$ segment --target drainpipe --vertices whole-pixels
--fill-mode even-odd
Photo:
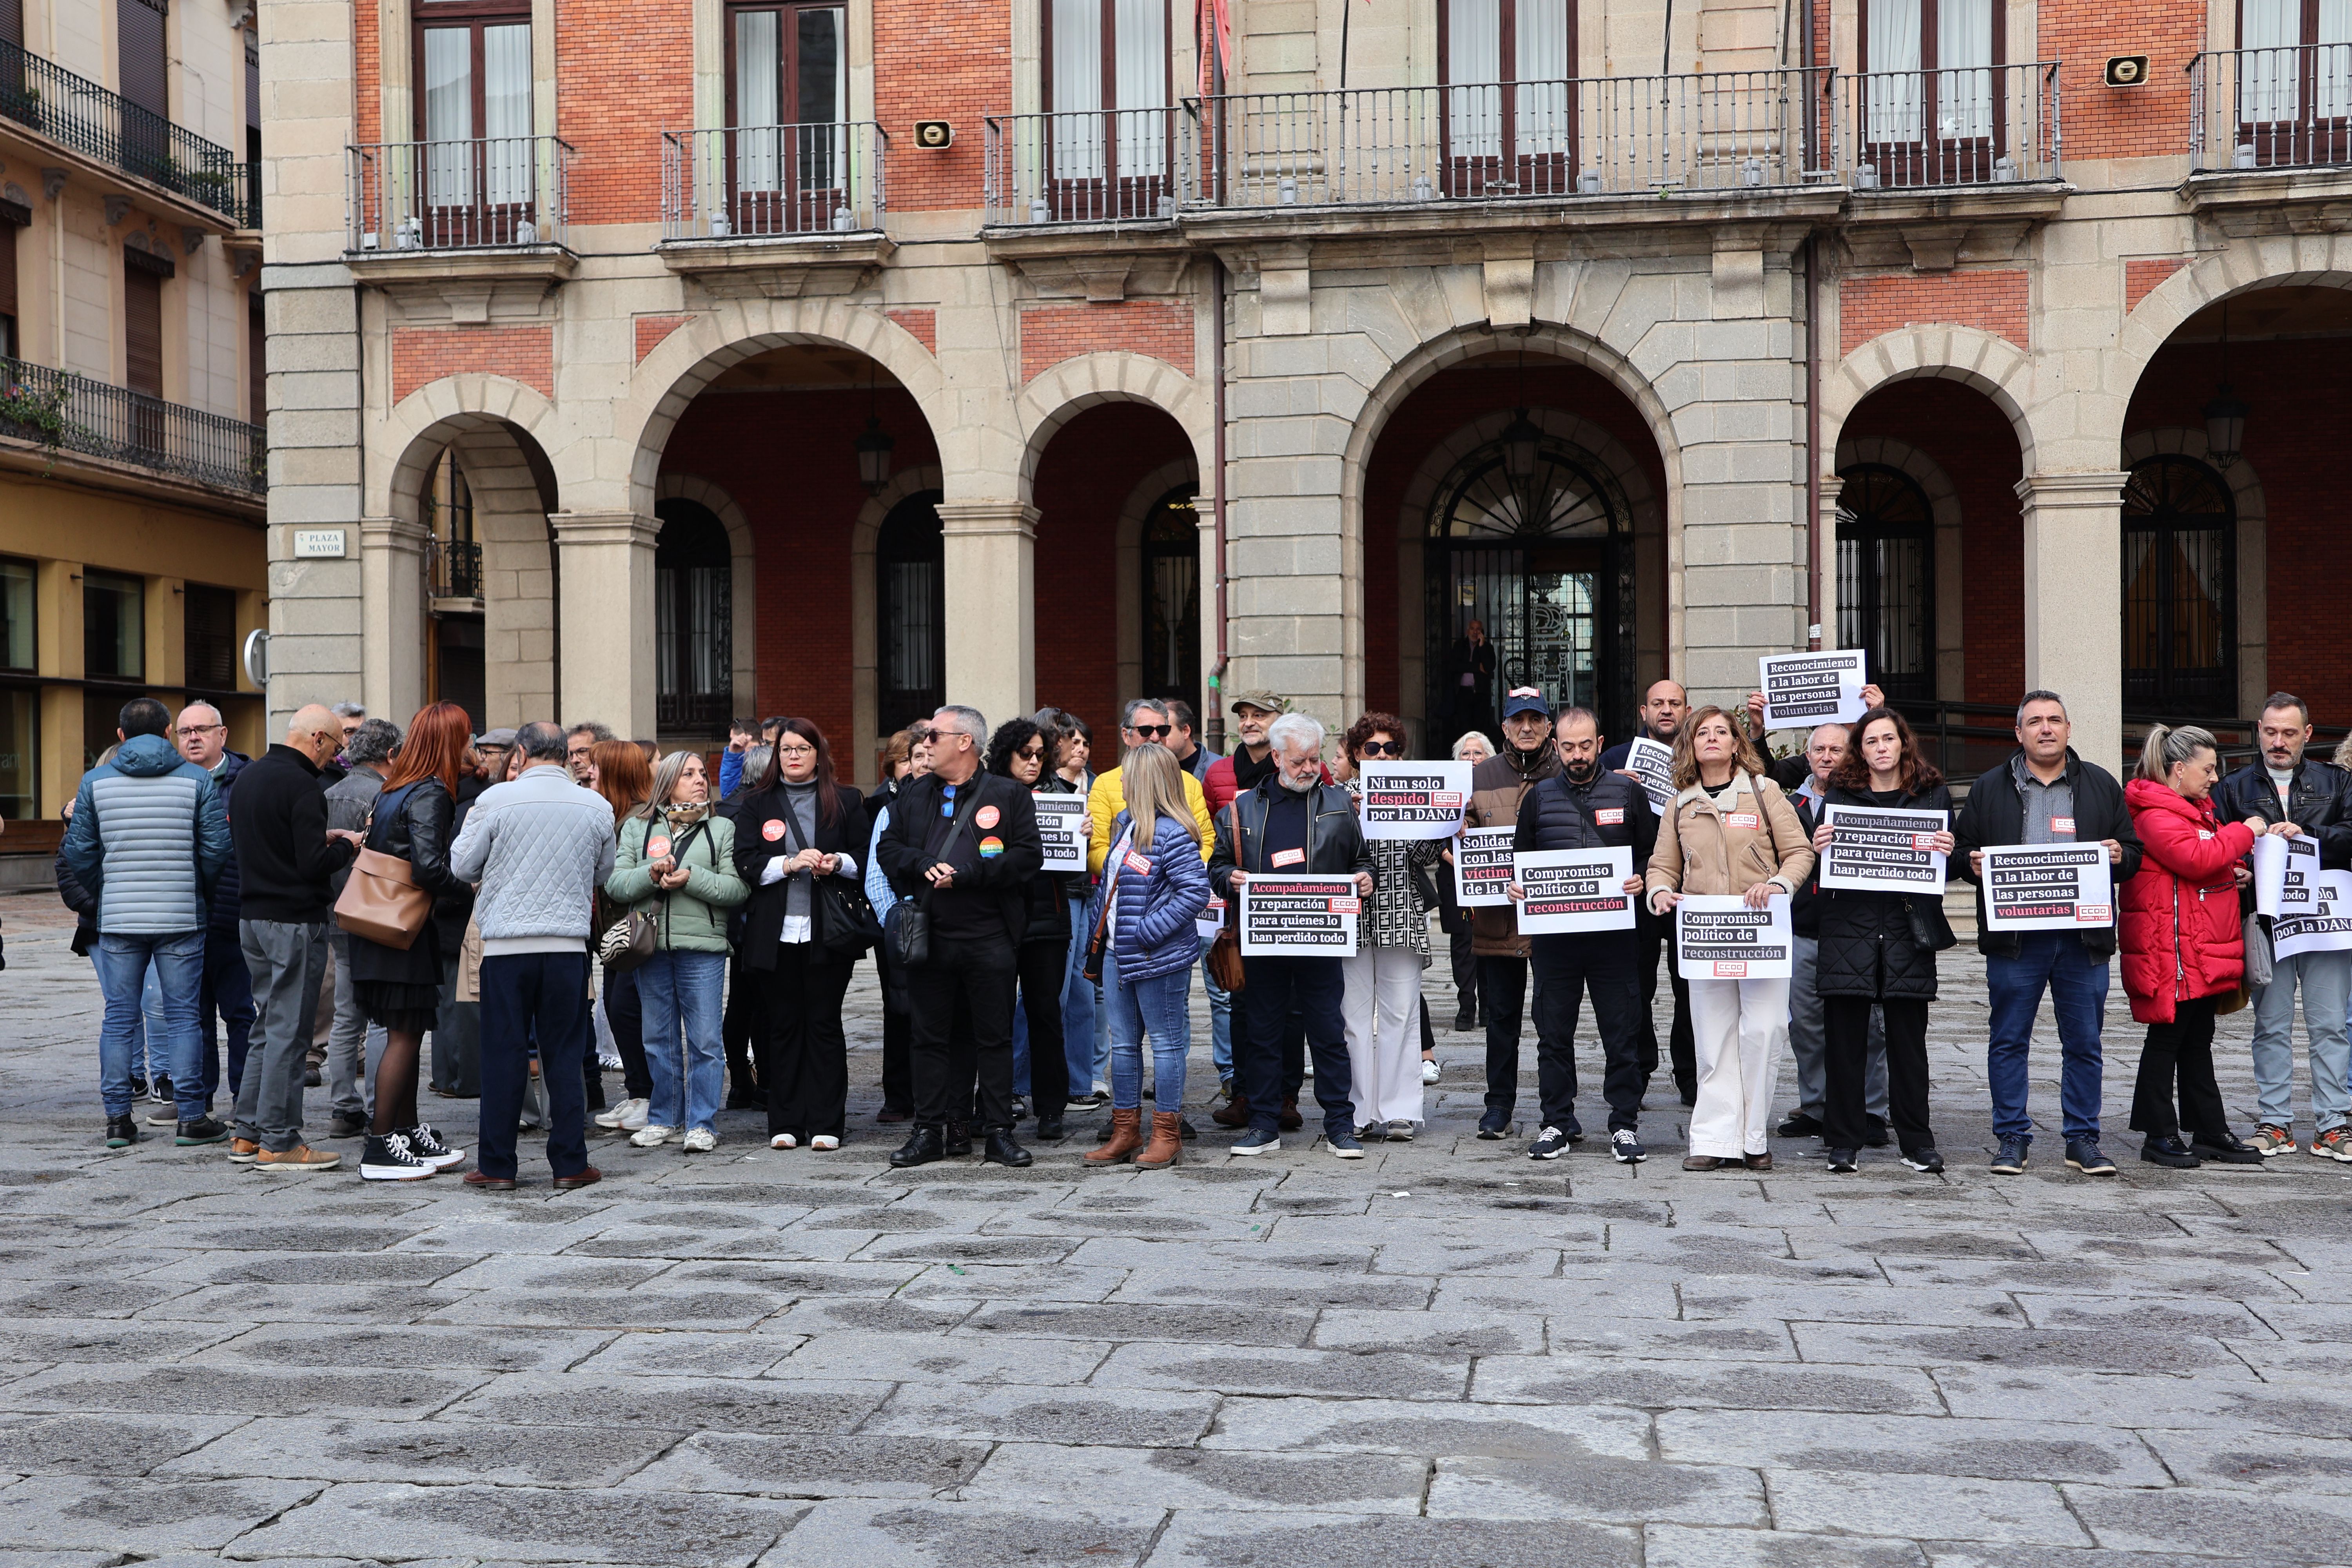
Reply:
[[[1808,651],[1819,651],[1822,647],[1822,542],[1821,530],[1821,370],[1818,319],[1820,249],[1818,232],[1809,233],[1804,243],[1804,290],[1805,416]]]
[[[1226,706],[1223,686],[1229,662],[1227,621],[1228,606],[1226,487],[1225,270],[1221,258],[1213,254],[1210,259],[1213,321],[1213,460],[1215,470],[1212,493],[1214,591],[1215,658],[1207,682],[1213,710],[1204,717],[1211,750],[1223,752]]]

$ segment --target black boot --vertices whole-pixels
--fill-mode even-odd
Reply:
[[[126,1114],[109,1118],[106,1125],[107,1140],[106,1146],[110,1148],[126,1147],[141,1140],[142,1135],[135,1115]]]
[[[1065,1118],[1059,1111],[1039,1115],[1035,1125],[1034,1135],[1040,1142],[1059,1142],[1066,1135]]]
[[[1014,1140],[1009,1129],[991,1128],[986,1132],[984,1155],[982,1163],[1020,1168],[1030,1166],[1033,1163],[1033,1156]]]
[[[907,1169],[937,1162],[944,1156],[942,1130],[936,1124],[918,1124],[905,1143],[888,1157],[892,1168]]]
[[[945,1124],[943,1152],[946,1156],[956,1157],[970,1156],[973,1151],[971,1124],[964,1121],[950,1121]]]
[[[1454,1033],[1470,1033],[1476,1026],[1475,1004],[1466,999],[1462,1002],[1452,1026]]]

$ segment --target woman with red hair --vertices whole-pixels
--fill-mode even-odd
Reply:
[[[349,941],[355,999],[369,1019],[386,1030],[386,1043],[376,1070],[373,1120],[360,1167],[362,1179],[404,1181],[425,1178],[464,1159],[419,1118],[416,1107],[418,1064],[424,1034],[436,1025],[442,970],[437,922],[428,918],[407,950],[392,948],[353,932]],[[366,828],[365,847],[408,863],[415,882],[439,900],[465,890],[448,865],[457,787],[470,742],[470,725],[464,709],[454,703],[436,702],[417,712],[393,760]]]

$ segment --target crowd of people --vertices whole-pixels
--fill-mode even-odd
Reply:
[[[1686,1171],[1771,1169],[1770,1138],[1818,1137],[1832,1173],[1892,1142],[1911,1170],[1939,1172],[1925,1045],[1940,952],[1956,943],[1940,896],[1822,887],[1831,805],[1941,812],[1951,876],[1979,885],[1996,1173],[2027,1168],[2030,1037],[2046,995],[2061,1043],[2060,1117],[2067,1165],[2090,1176],[2116,1171],[2100,1146],[2103,1033],[2113,957],[2144,1036],[2130,1119],[2145,1162],[2179,1169],[2294,1152],[2292,1026],[2302,998],[2316,1156],[2352,1163],[2352,952],[2276,953],[2250,888],[2257,837],[2311,835],[2326,868],[2352,861],[2352,773],[2313,756],[2307,706],[2282,692],[2262,712],[2259,761],[2224,778],[2214,736],[2189,726],[2153,731],[2127,784],[2074,752],[2063,700],[2032,690],[2017,706],[2017,751],[1955,799],[1902,716],[1868,688],[1859,721],[1819,726],[1777,762],[1760,748],[1765,700],[1693,709],[1681,685],[1659,680],[1640,705],[1641,733],[1671,748],[1671,794],[1659,808],[1591,711],[1516,688],[1486,708],[1490,661],[1473,637],[1456,662],[1483,722],[1446,748],[1472,768],[1464,829],[1508,829],[1516,851],[1626,849],[1631,929],[1529,935],[1511,905],[1458,907],[1452,840],[1369,838],[1361,823],[1362,768],[1411,754],[1406,721],[1367,711],[1338,736],[1269,690],[1232,695],[1233,754],[1210,752],[1185,701],[1139,698],[1119,713],[1116,765],[1098,772],[1091,727],[1058,708],[998,724],[953,705],[887,739],[870,795],[843,782],[826,736],[805,718],[738,722],[718,759],[544,721],[474,735],[463,709],[435,702],[401,728],[350,704],[303,707],[260,757],[231,752],[218,710],[135,699],[72,803],[56,873],[104,996],[99,1083],[109,1148],[138,1143],[142,1121],[266,1172],[341,1168],[305,1135],[305,1090],[325,1089],[330,1138],[361,1137],[363,1179],[422,1181],[467,1160],[420,1110],[419,1092],[480,1101],[470,1185],[513,1189],[522,1129],[541,1129],[556,1188],[596,1183],[591,1138],[698,1155],[719,1147],[720,1110],[764,1110],[769,1148],[835,1152],[850,1134],[846,994],[870,954],[882,996],[881,1124],[906,1124],[894,1167],[967,1156],[1022,1167],[1080,1110],[1109,1112],[1086,1164],[1166,1168],[1201,1134],[1185,1113],[1196,974],[1208,1006],[1214,1120],[1238,1158],[1280,1149],[1311,1078],[1321,1146],[1343,1160],[1426,1129],[1425,1092],[1440,1077],[1423,978],[1442,938],[1458,997],[1453,1030],[1485,1035],[1484,1140],[1517,1133],[1522,1038],[1532,1016],[1538,1088],[1525,1152],[1547,1162],[1583,1141],[1575,1042],[1589,997],[1612,1156],[1643,1163],[1642,1108],[1663,1065],[1687,1110]],[[1982,919],[1983,850],[2069,841],[2103,847],[2116,890],[2113,918],[2074,931],[1996,931]],[[1353,880],[1361,910],[1352,957],[1241,952],[1230,919],[1252,879],[1289,873]],[[1675,906],[1699,895],[1788,903],[1795,952],[1790,978],[1685,979],[1674,959]],[[2251,1142],[2231,1131],[2211,1056],[2217,1015],[2251,1002],[2259,1110]],[[1087,838],[1083,866],[1047,861],[1039,799]],[[1796,1108],[1772,1122],[1782,1050],[1794,1059]]]

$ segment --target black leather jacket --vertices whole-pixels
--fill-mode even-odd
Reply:
[[[454,800],[437,779],[428,778],[418,783],[390,816],[377,810],[365,847],[409,862],[417,883],[434,894],[437,900],[457,895],[467,887],[451,870],[448,858],[456,812]]]
[[[1375,870],[1352,798],[1343,785],[1318,784],[1310,828],[1307,862],[1296,872],[1275,873],[1265,862],[1264,830],[1274,791],[1281,789],[1278,775],[1271,775],[1236,796],[1216,818],[1216,840],[1209,868],[1213,886],[1220,897],[1232,898],[1231,876],[1237,868],[1248,875],[1269,874],[1340,875],[1371,874]]]
[[[2300,763],[2289,785],[2289,802],[2284,813],[2265,765],[2259,761],[2229,775],[2213,789],[2217,815],[2224,823],[2258,816],[2270,824],[2290,820],[2318,838],[2322,868],[2342,868],[2352,863],[2352,824],[2346,821],[2345,790],[2352,785],[2352,779],[2330,763],[2308,758]]]

